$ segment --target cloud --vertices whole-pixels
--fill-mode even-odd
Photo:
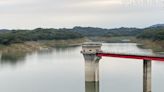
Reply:
[[[29,3],[33,3],[34,0],[0,0],[0,4],[1,6],[5,6],[8,5],[6,6],[11,5],[15,5]]]
[[[164,11],[159,6],[157,7],[153,7],[142,6],[144,5],[139,6],[131,4],[132,3],[127,0],[75,0],[0,0],[0,27],[15,28],[33,28],[42,26],[47,27],[71,27],[79,25],[86,26],[91,26],[108,27],[125,26],[123,25],[136,26],[140,25],[138,26],[144,26],[148,24],[163,21],[164,17],[163,18]],[[140,21],[138,20],[143,19]]]

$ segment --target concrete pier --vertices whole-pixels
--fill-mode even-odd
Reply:
[[[102,52],[101,49],[102,44],[98,43],[85,43],[82,45],[82,49],[81,53],[83,54],[85,61],[85,92],[99,92],[99,60],[101,59],[101,55],[102,56],[119,57],[126,58],[143,59],[143,92],[152,92],[151,85],[151,70],[152,72],[151,67],[152,67],[151,64],[151,58],[153,61],[153,59],[157,60],[157,59],[161,60],[161,58],[149,57],[148,59],[148,56],[139,56],[133,55],[135,56],[129,55],[120,54],[104,53]]]
[[[96,53],[101,51],[101,47],[102,45],[98,43],[85,43],[82,45],[82,49],[81,53],[83,54],[85,61],[85,86],[86,92],[99,92],[99,60],[102,58],[97,56],[96,57]]]
[[[151,60],[144,60],[143,63],[143,92],[152,92],[151,89]]]

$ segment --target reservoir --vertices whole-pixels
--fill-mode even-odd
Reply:
[[[85,92],[85,88],[84,61],[83,55],[80,53],[81,49],[81,46],[74,46],[70,47],[57,47],[43,50],[31,53],[21,57],[15,58],[14,59],[10,56],[1,55],[0,66],[0,92]],[[107,57],[103,57],[100,61],[100,92],[142,92],[143,72],[143,64],[142,60],[128,59],[117,58]],[[142,54],[153,53],[150,49],[143,49],[138,47],[136,43],[103,43],[102,50],[109,51],[109,52],[142,53]],[[152,62],[152,92],[164,92],[164,88],[158,86],[164,85],[164,62]]]

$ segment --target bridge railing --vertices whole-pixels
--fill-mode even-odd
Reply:
[[[101,56],[102,58],[102,56],[109,57],[114,57],[123,58],[136,59],[149,60],[163,61],[164,61],[164,55],[156,54],[138,54],[124,53],[123,53],[109,52],[98,51],[100,52],[97,52],[97,56]]]

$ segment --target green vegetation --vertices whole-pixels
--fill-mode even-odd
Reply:
[[[82,45],[80,44],[84,42],[88,39],[84,38],[78,38],[80,39],[76,39],[60,40],[50,40],[34,41],[30,41],[22,43],[15,43],[8,45],[4,45],[0,44],[0,56],[1,54],[0,58],[0,60],[1,58],[0,63],[6,63],[15,64],[20,61],[22,61],[27,54],[30,54],[36,51],[42,51],[40,52],[47,50],[51,49],[49,48],[57,47],[61,47],[65,48],[63,47],[73,46]]]
[[[104,37],[119,36],[135,36],[140,33],[142,32],[142,30],[137,28],[126,28],[124,27],[112,29],[105,29],[101,28],[87,27],[74,27],[72,30],[72,31],[77,32],[83,35],[88,37],[93,36],[104,36],[102,37],[106,36]]]
[[[76,45],[85,41],[86,41],[86,39],[82,39],[85,37],[90,40],[92,41],[111,42],[137,42],[150,45],[152,42],[152,48],[157,47],[159,47],[159,49],[157,50],[164,49],[163,43],[164,39],[164,25],[161,25],[157,24],[159,25],[154,25],[150,27],[142,29],[136,28],[128,28],[124,27],[112,29],[107,29],[92,27],[75,27],[71,29],[65,29],[67,28],[59,29],[55,29],[51,28],[47,29],[39,28],[32,30],[8,30],[6,29],[0,30],[0,51],[2,48],[6,48],[6,46],[13,48],[13,44],[19,44],[19,43],[24,44],[22,49],[28,48],[32,49],[31,48],[27,46],[31,46],[32,45],[27,45],[26,42],[32,42],[31,44],[34,44],[34,46],[35,47],[40,47],[38,46],[45,47],[63,46],[68,45]],[[39,44],[35,44],[33,43],[37,43]],[[159,46],[155,46],[155,44],[157,45]],[[19,47],[21,45],[17,46]]]
[[[141,34],[137,36],[137,38],[146,39],[148,39],[156,41],[158,40],[159,41],[164,40],[164,28],[148,28],[144,30]]]
[[[49,48],[59,46],[73,46],[82,45],[80,44],[84,42],[88,39],[84,38],[79,38],[81,39],[76,39],[60,40],[50,40],[36,41],[32,41],[21,43],[15,43],[8,45],[0,45],[0,54],[1,52],[4,53],[19,53],[17,52],[22,53],[30,53],[34,51],[41,50],[47,48]]]
[[[48,29],[39,28],[32,30],[5,30],[7,29],[0,30],[0,50],[1,58],[0,63],[10,63],[14,64],[18,61],[22,61],[26,55],[32,53],[32,52],[41,50],[42,51],[46,50],[47,48],[56,47],[62,47],[71,46],[82,45],[80,44],[86,41],[94,41],[118,43],[123,42],[135,42],[140,43],[144,45],[144,48],[149,48],[154,50],[155,51],[160,52],[164,51],[164,27],[161,27],[161,25],[155,25],[144,29],[134,28],[127,28],[123,27],[119,28],[111,29],[95,28],[91,27],[75,27],[72,29],[52,29],[54,28]]]
[[[159,25],[154,25],[147,28],[142,29],[136,28],[126,28],[124,27],[112,29],[92,28],[94,27],[76,27],[72,29],[75,32],[77,32],[85,36],[86,36],[93,41],[110,42],[136,42],[144,44],[146,48],[149,48],[154,50],[155,51],[164,51],[164,25],[161,25],[157,24]]]
[[[164,27],[158,27],[154,26],[156,27],[152,27],[144,29],[142,33],[137,36],[138,40],[138,42],[143,43],[146,48],[150,48],[154,50],[155,51],[159,52],[164,51]]]
[[[67,29],[47,29],[37,28],[39,29],[29,30],[13,30],[9,32],[5,33],[1,33],[0,36],[0,44],[6,44],[4,45],[15,43],[20,43],[28,41],[33,41],[48,40],[60,40],[71,39],[80,38],[84,37],[80,34],[75,32],[70,31]]]
[[[145,48],[147,48],[151,49],[156,52],[164,52],[164,40],[160,41],[156,41],[145,39],[138,39],[138,43],[144,44],[143,45],[139,47]]]

